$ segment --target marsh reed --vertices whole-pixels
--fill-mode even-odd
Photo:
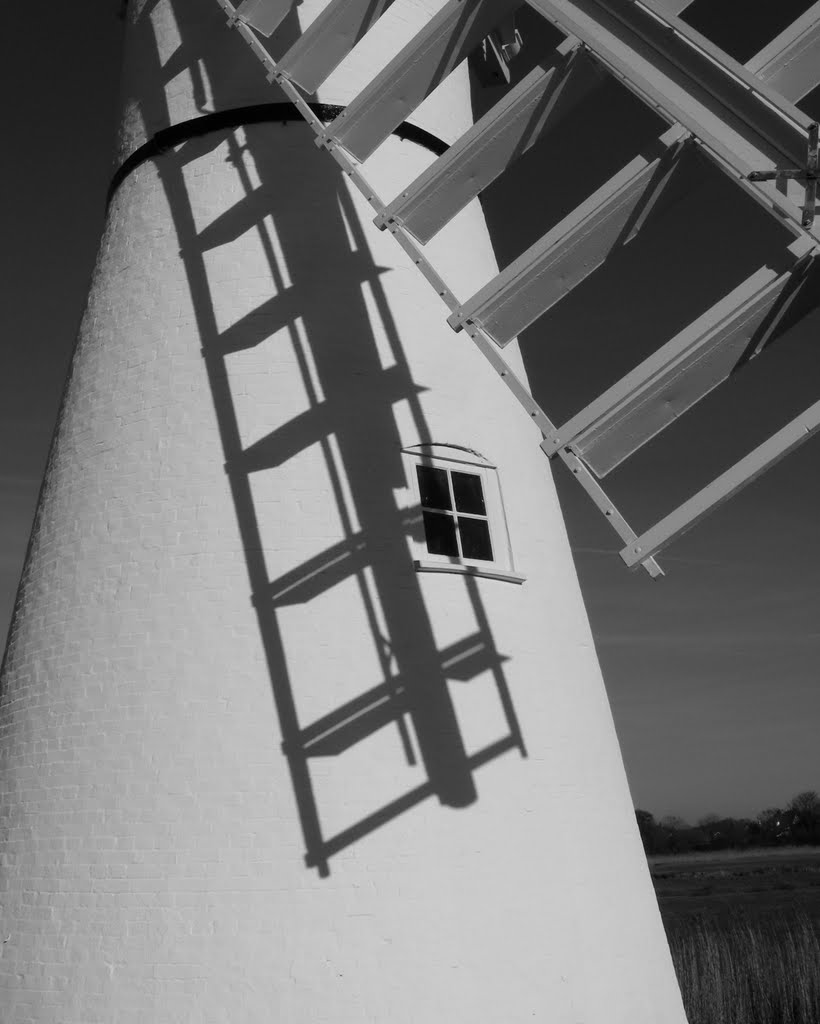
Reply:
[[[820,938],[810,918],[792,911],[783,915],[751,919],[722,920],[718,918],[693,917],[668,925],[670,945],[690,1024],[820,1024]]]

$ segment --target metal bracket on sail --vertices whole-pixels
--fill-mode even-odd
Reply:
[[[522,36],[515,26],[515,16],[511,15],[505,19],[485,37],[480,47],[473,55],[473,68],[482,86],[489,87],[510,83],[511,78],[509,64],[519,53],[523,45]]]
[[[806,168],[780,168],[770,171],[752,171],[747,176],[748,180],[756,182],[773,180],[778,181],[789,179],[800,181],[805,184],[805,199],[803,207],[802,224],[803,228],[811,228],[814,222],[816,211],[818,172],[818,123],[812,123],[808,130]]]

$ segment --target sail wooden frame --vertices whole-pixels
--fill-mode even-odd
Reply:
[[[449,0],[328,126],[321,121],[307,101],[394,0],[333,0],[282,58],[275,60],[258,38],[285,15],[288,0],[246,0],[236,9],[229,0],[216,0],[267,71],[299,109],[317,138],[375,210],[375,224],[391,233],[448,307],[450,326],[468,334],[542,434],[542,449],[565,464],[625,543],[621,556],[628,566],[641,565],[653,576],[663,575],[654,555],[814,433],[820,421],[819,402],[639,537],[623,518],[597,481],[729,377],[739,363],[760,353],[781,328],[820,304],[820,228],[810,212],[812,120],[794,104],[820,81],[820,0],[743,66],[677,17],[687,4],[678,0],[526,0],[527,4],[566,35],[564,41],[398,196],[385,203],[375,193],[359,167],[473,49],[520,5],[520,0]],[[601,265],[612,250],[633,239],[693,146],[791,232],[794,242],[565,424],[555,425],[504,359],[502,348]],[[607,75],[613,75],[671,125],[649,150],[636,157],[476,294],[460,302],[423,251],[423,245],[560,120]],[[667,401],[673,386],[678,404]]]

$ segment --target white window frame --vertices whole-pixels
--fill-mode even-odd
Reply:
[[[468,449],[449,444],[425,443],[401,449],[413,507],[419,511],[419,529],[411,540],[413,559],[416,570],[422,572],[439,572],[478,576],[521,584],[527,578],[515,569],[497,468],[482,456]],[[435,554],[428,551],[421,514],[422,506],[416,466],[471,473],[480,476],[493,556],[491,561]],[[453,502],[453,515],[481,519],[486,517],[465,513],[458,513]],[[461,542],[460,533],[456,527],[459,546]]]

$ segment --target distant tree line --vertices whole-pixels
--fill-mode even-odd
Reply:
[[[820,845],[820,794],[810,789],[794,796],[784,808],[766,808],[754,818],[738,819],[711,814],[701,818],[694,826],[676,816],[668,816],[657,821],[650,812],[638,809],[635,814],[646,854],[670,854],[738,848],[769,847],[784,845]]]

